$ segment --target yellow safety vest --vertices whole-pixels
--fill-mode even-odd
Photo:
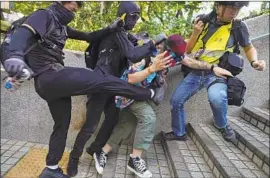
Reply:
[[[233,22],[229,23],[231,24],[223,25],[206,41],[204,48],[202,39],[205,35],[207,32],[208,27],[209,23],[205,25],[204,29],[191,52],[194,56],[201,51],[202,54],[199,55],[199,60],[202,60],[207,62],[211,64],[215,64],[219,63],[219,58],[227,51],[233,52],[233,47],[229,48],[226,49],[226,46],[229,39],[231,33],[232,23]]]

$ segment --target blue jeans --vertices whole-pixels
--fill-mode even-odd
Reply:
[[[213,82],[216,80],[225,80],[214,75],[214,73],[204,76],[200,76],[196,75],[191,72],[188,76],[187,75],[181,83],[180,83],[172,96],[170,100],[172,120],[172,128],[174,132],[178,136],[182,136],[186,134],[185,125],[185,120],[184,104],[187,100],[201,89],[205,87],[206,89]],[[216,83],[209,87],[208,92],[208,98],[214,117],[214,124],[219,128],[224,128],[227,123],[227,85],[224,83]]]

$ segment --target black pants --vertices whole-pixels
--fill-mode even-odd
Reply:
[[[103,73],[100,69],[94,72],[90,70],[82,68],[66,67],[58,71],[47,71],[41,74],[35,78],[35,85],[36,91],[43,99],[47,101],[50,111],[54,121],[54,125],[53,132],[50,138],[49,145],[49,152],[46,159],[46,165],[55,165],[59,162],[62,157],[66,144],[66,139],[71,117],[71,96],[81,95],[85,95],[93,93],[109,94],[116,95],[120,95],[132,98],[139,100],[145,100],[150,99],[151,93],[149,89],[146,89],[127,84],[126,82],[116,77]]]
[[[105,117],[105,119],[96,138],[97,142],[96,143],[96,151],[100,150],[105,144],[109,138],[113,130],[113,129],[117,123],[119,116],[119,108],[116,107],[115,102],[115,96],[109,95],[105,95],[101,93],[100,94],[96,94],[92,95],[90,99],[88,100],[87,105],[86,121],[85,123],[78,134],[72,151],[70,155],[72,158],[76,158],[77,159],[82,155],[84,147],[86,143],[90,138],[94,132],[95,132],[100,120],[102,112],[104,111]]]

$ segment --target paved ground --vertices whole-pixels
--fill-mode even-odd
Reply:
[[[17,164],[31,149],[36,148],[48,148],[48,146],[43,144],[39,144],[15,140],[1,139],[1,177],[3,176]],[[117,152],[115,152],[109,155],[108,161],[102,177],[107,178],[112,177],[127,178],[131,178],[135,177],[131,172],[126,169],[126,165],[131,151],[131,146],[126,145],[122,145]],[[155,178],[161,177],[165,177],[169,178],[173,176],[170,173],[169,166],[162,146],[160,141],[154,141],[150,149],[143,156],[148,165],[150,170]],[[79,167],[79,174],[75,177],[80,178],[93,178],[100,177],[96,172],[93,159],[88,155],[84,154],[80,160]],[[69,152],[70,150],[69,148],[65,149]]]

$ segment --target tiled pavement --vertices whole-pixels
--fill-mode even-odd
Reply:
[[[117,152],[109,154],[108,160],[103,176],[98,176],[95,169],[93,159],[89,155],[85,154],[81,157],[79,165],[79,173],[75,178],[94,178],[98,177],[109,178],[115,177],[116,178],[131,178],[135,177],[126,167],[127,162],[129,158],[129,154],[131,153],[131,146],[127,145],[122,145]],[[48,148],[48,145],[27,142],[14,140],[1,139],[1,177],[10,169],[32,148]],[[160,141],[155,140],[148,151],[143,155],[143,157],[147,163],[149,169],[153,174],[153,178],[169,178],[173,177],[170,172],[168,163],[162,146]],[[71,151],[67,147],[66,151]]]

